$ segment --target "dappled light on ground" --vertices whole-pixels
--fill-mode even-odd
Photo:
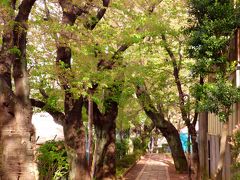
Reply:
[[[175,171],[174,165],[172,160],[170,156],[163,154],[158,154],[152,153],[154,154],[147,154],[141,158],[137,164],[132,168],[130,169],[123,179],[126,180],[183,180],[187,178],[187,174],[180,174]]]

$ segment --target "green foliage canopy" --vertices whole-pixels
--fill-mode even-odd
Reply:
[[[219,1],[217,0],[212,1],[202,0],[204,1],[196,0],[189,0],[190,8],[190,13],[193,15],[189,22],[192,22],[192,26],[186,31],[190,33],[188,52],[190,57],[196,59],[192,69],[193,75],[198,76],[199,74],[201,78],[214,77],[211,80],[203,85],[196,84],[193,91],[194,96],[201,101],[198,105],[202,111],[209,111],[218,115],[221,121],[228,122],[228,118],[231,113],[231,105],[239,101],[239,89],[236,88],[235,83],[230,81],[229,78],[234,70],[235,69],[234,62],[237,59],[231,59],[234,51],[232,41],[233,41],[235,32],[239,25],[239,4],[234,5],[232,1],[226,0]]]

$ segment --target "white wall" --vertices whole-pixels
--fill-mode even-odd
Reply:
[[[55,123],[52,117],[48,113],[42,112],[40,113],[34,113],[32,117],[32,122],[35,128],[36,132],[36,139],[39,135],[39,139],[37,140],[37,144],[41,144],[49,140],[53,140],[56,135],[57,135],[56,139],[54,140],[63,140],[64,138],[63,131],[63,127],[60,125]]]

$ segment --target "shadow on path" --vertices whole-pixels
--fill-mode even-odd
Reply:
[[[174,165],[172,159],[164,154],[158,154],[154,153],[152,154],[147,154],[141,158],[141,160],[125,175],[123,179],[126,180],[186,180],[188,175],[184,174],[178,174],[175,170]]]

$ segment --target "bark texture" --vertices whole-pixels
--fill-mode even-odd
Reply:
[[[116,165],[115,158],[116,152],[115,148],[116,130],[116,120],[118,112],[118,103],[111,100],[108,104],[108,108],[106,112],[105,113],[101,113],[97,107],[97,106],[94,102],[94,117],[93,117],[96,136],[96,146],[94,154],[95,160],[95,166],[94,177],[99,180],[102,179],[116,179]]]
[[[174,162],[175,167],[178,172],[186,172],[187,170],[188,165],[187,162],[186,157],[182,148],[182,146],[179,134],[176,128],[168,121],[164,121],[163,123],[163,127],[162,125],[155,126],[162,132],[163,135],[166,139],[171,150],[171,152]]]
[[[79,98],[75,103],[72,109],[67,115],[64,124],[64,131],[65,143],[70,161],[70,168],[71,170],[70,175],[70,179],[77,180],[86,180],[91,179],[90,176],[90,172],[87,161],[86,150],[86,146],[85,127],[83,126],[82,117],[82,110],[83,102],[82,98]]]
[[[3,45],[1,50],[0,59],[1,72],[0,73],[0,108],[2,112],[0,120],[1,120],[0,137],[1,144],[0,149],[1,167],[0,177],[4,180],[14,180],[18,179],[23,180],[32,180],[37,179],[37,169],[34,161],[35,139],[35,131],[33,126],[31,123],[32,112],[31,103],[29,99],[29,87],[27,69],[26,53],[27,33],[27,24],[28,18],[35,0],[24,0],[20,3],[18,14],[14,18],[15,1],[11,1],[10,16],[8,23],[12,25],[4,32],[3,39]],[[13,67],[13,76],[15,91],[12,90],[11,73],[11,67]]]

